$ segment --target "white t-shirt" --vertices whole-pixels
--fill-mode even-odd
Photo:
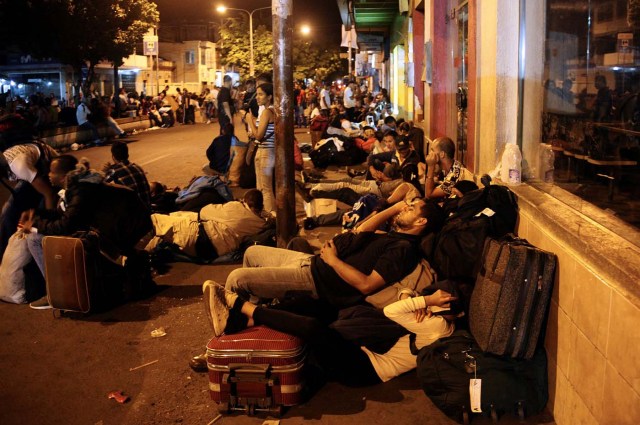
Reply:
[[[81,103],[77,108],[76,115],[77,121],[79,126],[82,125],[88,121],[88,115],[92,113],[85,103]]]
[[[438,339],[452,335],[455,328],[453,324],[439,316],[433,316],[425,319],[420,323],[416,322],[414,312],[419,309],[426,308],[424,297],[415,297],[398,301],[384,308],[384,314],[389,318],[416,335],[416,347],[419,349],[432,343]],[[411,352],[409,335],[404,335],[390,350],[383,354],[373,353],[364,347],[360,347],[367,355],[380,379],[385,382],[416,367],[416,357]]]
[[[329,109],[331,104],[330,95],[329,90],[325,88],[322,88],[320,95],[320,108],[323,109]]]
[[[10,177],[11,180],[23,180],[30,183],[35,179],[38,170],[36,166],[40,156],[40,151],[37,145],[28,143],[14,146],[4,151],[3,154],[6,159],[12,174]]]
[[[350,85],[345,88],[345,89],[343,97],[343,103],[345,108],[352,108],[356,106],[355,98],[351,98],[353,97],[353,90],[351,89],[351,85]]]

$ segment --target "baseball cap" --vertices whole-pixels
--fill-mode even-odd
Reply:
[[[396,142],[396,149],[399,150],[405,150],[410,148],[410,142],[407,140],[403,138],[402,138]]]

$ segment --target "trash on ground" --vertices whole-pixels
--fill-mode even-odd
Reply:
[[[151,330],[151,336],[155,338],[162,337],[166,335],[167,335],[166,331],[164,327],[160,327],[156,329],[155,328],[152,332]]]
[[[218,414],[214,419],[210,421],[207,425],[211,425],[223,417],[222,416],[221,414]]]
[[[158,360],[155,360],[138,366],[136,367],[130,368],[130,371],[132,371],[143,368],[144,367],[154,364],[158,362]]]
[[[114,399],[119,403],[123,404],[130,400],[130,396],[124,395],[122,391],[113,391],[107,394],[109,399]]]

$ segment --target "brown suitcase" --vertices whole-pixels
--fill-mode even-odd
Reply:
[[[96,274],[96,264],[94,256],[86,249],[82,239],[71,237],[45,236],[43,240],[43,245],[47,294],[50,305],[56,309],[86,313],[91,310],[91,294],[94,289]]]
[[[50,305],[55,309],[83,313],[104,311],[120,303],[123,299],[123,290],[128,278],[124,267],[118,263],[111,260],[101,252],[98,233],[93,232],[83,232],[76,237],[68,237],[48,236],[43,238],[43,246],[45,269],[45,277],[48,297]]]

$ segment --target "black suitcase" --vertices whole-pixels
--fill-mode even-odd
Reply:
[[[543,347],[539,348],[531,360],[516,359],[483,353],[473,338],[467,331],[459,330],[453,334],[421,349],[417,358],[417,374],[423,390],[433,403],[449,417],[461,423],[468,423],[472,414],[490,415],[495,423],[502,414],[515,414],[521,418],[537,414],[545,408],[548,398],[547,357]],[[481,379],[480,412],[472,411],[469,388],[471,379]]]
[[[555,254],[538,249],[524,240],[510,234],[499,240],[487,239],[482,257],[483,263],[476,280],[469,307],[469,328],[482,350],[500,355],[506,355],[516,358],[531,358],[538,344],[542,330],[546,322],[548,307],[553,287],[557,259]]]

